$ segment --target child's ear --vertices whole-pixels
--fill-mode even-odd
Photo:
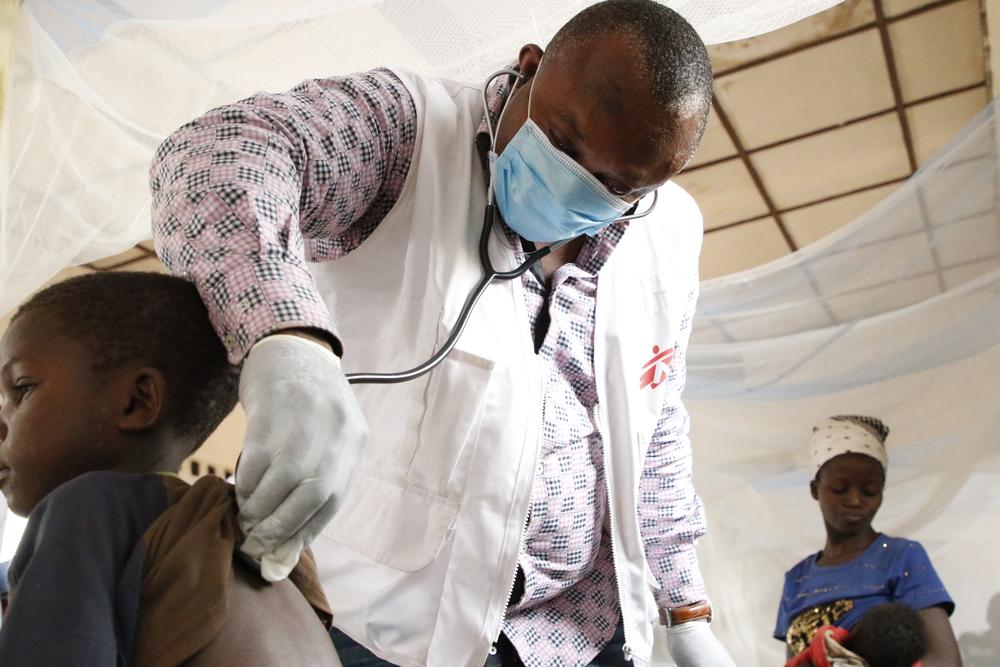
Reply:
[[[118,429],[127,432],[134,432],[148,430],[159,425],[164,414],[166,387],[166,379],[160,371],[151,367],[143,367],[131,370],[123,379],[123,399],[117,421]]]
[[[813,479],[810,483],[810,492],[813,499],[818,501],[817,479]]]

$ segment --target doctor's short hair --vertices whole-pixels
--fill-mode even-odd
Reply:
[[[592,5],[578,13],[558,31],[545,51],[558,57],[559,50],[575,43],[584,43],[600,35],[623,34],[636,42],[649,84],[651,100],[671,112],[686,118],[699,113],[701,122],[698,139],[704,130],[711,104],[713,92],[713,77],[711,64],[705,45],[691,24],[675,11],[653,0],[607,0]]]
[[[177,436],[190,441],[193,449],[200,446],[237,404],[239,368],[229,363],[226,351],[211,325],[206,308],[193,284],[181,278],[151,272],[101,272],[74,277],[44,289],[25,302],[14,315],[12,322],[29,313],[42,311],[55,317],[65,336],[85,344],[93,372],[99,377],[128,363],[136,362],[154,367],[164,375],[168,384],[170,400],[164,420]]]

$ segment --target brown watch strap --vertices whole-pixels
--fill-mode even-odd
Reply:
[[[662,608],[659,609],[660,620],[661,624],[670,627],[692,621],[705,620],[710,622],[712,619],[712,608],[709,600],[705,600],[683,606],[666,609]]]

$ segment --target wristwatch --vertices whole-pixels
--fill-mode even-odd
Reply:
[[[711,623],[712,617],[712,608],[709,600],[703,600],[683,606],[670,608],[659,608],[659,615],[661,624],[667,627],[672,627],[686,622],[704,620]]]

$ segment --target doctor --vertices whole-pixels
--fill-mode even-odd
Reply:
[[[533,44],[520,49],[516,75],[500,75],[484,90],[385,68],[347,77],[306,81],[285,94],[261,94],[211,111],[174,132],[161,146],[150,170],[156,250],[169,269],[195,281],[233,361],[244,363],[240,389],[249,424],[236,482],[247,551],[271,579],[283,578],[305,545],[312,543],[335,618],[334,640],[346,665],[614,665],[649,662],[655,623],[666,625],[670,652],[682,667],[734,664],[709,629],[710,611],[693,544],[705,531],[703,508],[693,489],[687,415],[681,402],[685,352],[697,295],[701,218],[695,202],[671,181],[699,144],[710,106],[712,80],[707,51],[691,26],[673,11],[649,0],[610,0],[584,9],[560,30],[544,52]],[[492,262],[513,269],[534,248],[572,238],[520,278],[487,288],[455,350],[430,374],[403,384],[349,386],[344,373],[409,369],[431,355],[451,331],[468,292],[482,274],[476,241],[491,188],[501,215],[489,239]],[[632,210],[651,206],[657,191],[654,211],[640,220],[615,222]]]

